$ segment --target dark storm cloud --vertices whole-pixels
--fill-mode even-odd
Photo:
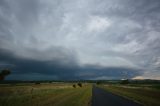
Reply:
[[[159,79],[160,55],[160,31],[160,0],[133,0],[135,1],[127,0],[71,0],[67,1],[63,0],[53,0],[55,1],[47,0],[1,0],[0,3],[0,68],[9,67],[13,69],[13,73],[9,79],[13,79],[17,78],[22,79],[92,79],[120,79],[124,77],[127,72],[127,78],[154,78]]]
[[[110,67],[102,68],[101,66],[87,65],[83,67],[81,67],[74,63],[74,61],[72,61],[72,67],[59,63],[59,60],[49,61],[46,62],[42,61],[43,62],[39,61],[31,60],[19,58],[15,56],[7,51],[1,49],[0,58],[1,61],[5,62],[5,64],[0,63],[1,65],[0,67],[3,68],[10,68],[12,71],[12,75],[10,75],[8,79],[23,80],[40,80],[47,79],[52,80],[50,79],[65,80],[70,80],[89,79],[114,79],[127,78],[131,78],[141,74],[141,71],[136,69],[127,68],[119,67]]]
[[[48,75],[53,76],[49,79],[76,79],[74,75],[76,71],[77,67],[73,60],[70,64],[72,64],[72,66],[71,68],[68,64],[66,67],[66,64],[62,64],[59,59],[55,59],[51,61],[39,61],[27,59],[20,58],[15,56],[10,52],[1,49],[0,58],[1,61],[5,62],[5,64],[0,63],[1,65],[0,67],[3,68],[10,68],[12,70],[12,74],[14,74],[10,76],[12,79],[12,76],[18,75],[22,76],[21,75],[25,76],[26,73],[26,77],[30,78],[30,80],[35,79],[36,75],[41,75],[46,76]],[[42,79],[37,79],[40,80],[44,80]],[[14,78],[17,79],[19,78]]]
[[[82,71],[77,72],[79,77],[83,79],[121,79],[132,78],[136,76],[138,76],[142,74],[143,70],[139,69],[130,68],[122,67],[103,67],[96,65],[86,65],[86,66],[82,68],[81,66],[80,70]]]

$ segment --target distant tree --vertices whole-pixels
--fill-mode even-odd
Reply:
[[[52,81],[47,82],[50,83],[52,83]]]
[[[120,83],[123,84],[129,84],[129,80],[127,79],[122,80]]]
[[[97,86],[98,85],[102,83],[99,81],[96,82]]]
[[[79,82],[77,85],[80,87],[82,87],[82,83]]]
[[[0,73],[0,80],[4,80],[6,76],[10,74],[11,73],[9,69],[3,69]]]
[[[36,85],[42,84],[39,82],[35,82],[35,86]]]
[[[73,88],[76,88],[76,86],[77,85],[73,84]]]

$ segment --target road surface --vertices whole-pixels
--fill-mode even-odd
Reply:
[[[122,97],[109,92],[107,92],[107,91],[97,87],[93,86],[92,91],[92,106],[143,106],[139,104],[127,99]]]

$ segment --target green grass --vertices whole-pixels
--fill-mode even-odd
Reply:
[[[147,88],[160,90],[160,84],[129,84],[129,86],[133,86],[138,87]]]
[[[36,85],[10,86],[0,86],[0,106],[88,106],[90,105],[91,95],[91,85],[84,85],[81,89],[80,87],[74,88],[73,88],[71,84],[39,84],[41,85]]]
[[[143,87],[137,86],[139,87],[135,86],[135,88],[133,85],[131,86],[113,85],[108,85],[104,86],[99,86],[107,90],[108,91],[109,91],[118,95],[122,96],[126,98],[131,99],[146,106],[160,106],[160,90],[150,88],[151,87],[146,88],[148,87]]]

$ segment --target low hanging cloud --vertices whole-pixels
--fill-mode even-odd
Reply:
[[[77,0],[79,1],[71,0],[67,1],[63,0],[53,0],[55,1],[47,0],[44,1],[40,0],[1,0],[0,3],[0,68],[11,68],[13,72],[7,79],[17,79],[15,78],[26,80],[39,79],[92,79],[120,79],[125,77],[130,78],[154,78],[159,79],[160,55],[160,31],[160,2],[157,0],[138,0],[134,1],[126,0],[119,1],[119,0]]]

